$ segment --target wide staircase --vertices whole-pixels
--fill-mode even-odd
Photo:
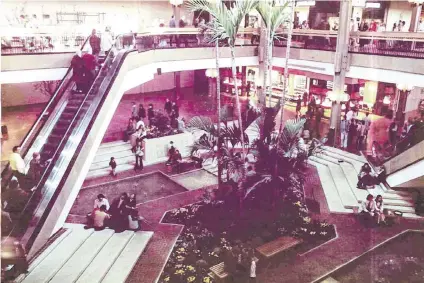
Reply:
[[[395,211],[399,211],[403,213],[403,217],[412,218],[423,218],[415,214],[414,201],[412,191],[392,189],[381,183],[374,188],[365,190],[357,188],[358,176],[363,164],[367,162],[365,158],[336,148],[323,146],[321,151],[310,157],[308,162],[316,167],[319,175],[326,198],[329,209],[332,213],[351,213],[357,210],[360,205],[359,201],[365,201],[368,194],[383,196],[385,208]]]
[[[31,262],[28,271],[27,275],[22,275],[15,280],[16,283],[42,283],[53,282],[63,283],[70,282],[85,283],[121,283],[125,282],[135,264],[145,249],[154,232],[129,231],[125,231],[121,233],[116,233],[110,229],[105,229],[101,231],[95,231],[92,229],[84,229],[82,224],[65,224],[64,229],[60,235]]]

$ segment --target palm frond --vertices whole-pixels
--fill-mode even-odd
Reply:
[[[270,29],[270,39],[281,39],[281,33],[276,33],[283,23],[287,22],[289,18],[285,12],[289,3],[288,1],[280,6],[275,6],[270,2],[261,2],[257,5],[256,9],[260,15],[266,27]]]
[[[246,14],[248,14],[251,10],[255,9],[259,2],[258,0],[249,0],[237,1],[228,9],[221,0],[216,0],[219,1],[218,6],[215,2],[204,0],[189,0],[185,2],[186,9],[191,12],[200,11],[207,12],[212,16],[212,20],[205,25],[206,29],[205,34],[205,40],[210,43],[218,41],[227,41],[230,46],[235,46],[235,42],[240,25]]]
[[[209,134],[215,136],[217,135],[217,130],[214,124],[210,118],[209,117],[201,116],[195,116],[189,121],[188,122],[186,126],[189,130],[200,130],[204,131]]]

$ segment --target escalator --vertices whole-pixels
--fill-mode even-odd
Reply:
[[[424,188],[424,170],[422,170],[424,163],[424,122],[419,120],[415,121],[415,127],[409,132],[407,136],[403,138],[393,145],[388,145],[385,147],[375,142],[373,143],[371,155],[367,156],[367,158],[374,166],[383,166],[386,172],[386,180],[389,186],[393,188]]]
[[[2,231],[3,241],[12,238],[18,239],[26,251],[29,258],[33,257],[46,242],[51,235],[43,230],[46,225],[52,225],[52,221],[46,221],[50,215],[54,215],[56,211],[51,212],[71,171],[94,122],[127,54],[133,51],[121,50],[114,47],[105,59],[100,70],[87,93],[76,93],[73,89],[75,84],[71,81],[72,71],[68,71],[52,99],[24,140],[22,147],[25,163],[28,164],[34,152],[40,152],[42,162],[49,161],[34,192],[30,193],[22,210],[11,212],[12,224],[7,234]],[[6,168],[2,174],[2,192],[11,178],[10,168]],[[32,187],[20,184],[23,190],[28,190]],[[54,227],[50,227],[45,231],[52,231]],[[6,204],[5,211],[8,212]]]

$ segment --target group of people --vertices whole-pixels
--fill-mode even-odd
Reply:
[[[108,27],[105,31],[100,39],[95,29],[92,30],[92,33],[88,39],[91,51],[92,52],[82,52],[81,50],[77,50],[76,54],[74,56],[71,61],[71,66],[73,73],[73,77],[72,77],[76,84],[76,91],[80,93],[88,91],[94,79],[95,79],[97,70],[100,66],[98,61],[100,52],[103,51],[107,55],[113,44],[113,40]]]
[[[422,139],[419,136],[420,133],[423,132],[424,122],[424,116],[420,117],[416,116],[417,117],[409,117],[407,121],[404,122],[403,126],[400,126],[398,121],[395,119],[393,119],[389,126],[387,130],[389,137],[389,141],[394,150],[395,151],[399,152],[404,150],[410,146],[411,146]]]
[[[141,222],[143,218],[139,216],[136,207],[137,202],[136,199],[136,194],[127,195],[127,193],[123,193],[110,204],[104,194],[98,194],[94,202],[93,211],[87,215],[87,222],[86,229],[93,228],[97,231],[103,230],[107,227],[113,229],[117,232],[121,232],[125,230],[132,230],[136,231],[141,229]]]
[[[303,97],[299,95],[296,101],[296,117],[301,117],[306,119],[304,126],[302,137],[306,143],[314,136],[318,139],[322,137],[320,131],[322,118],[324,117],[324,110],[322,106],[317,103],[314,95],[304,92]],[[308,108],[306,112],[303,116],[301,112],[302,106],[302,101],[304,106]]]
[[[179,150],[174,146],[174,142],[172,141],[170,141],[168,148],[168,159],[166,163],[167,166],[170,166],[177,169],[177,172],[181,171],[180,170],[180,165],[182,161],[182,156]]]
[[[384,169],[377,173],[373,173],[369,164],[365,163],[361,168],[360,172],[358,176],[358,182],[357,187],[361,189],[371,189],[375,187],[375,185],[376,185],[384,181],[385,176],[385,172]]]
[[[386,218],[386,217],[389,213],[389,211],[388,210],[384,208],[383,202],[383,198],[381,195],[377,195],[374,199],[374,197],[372,194],[368,194],[368,195],[365,202],[362,202],[362,206],[360,208],[360,212],[368,217],[378,225],[387,225]]]
[[[368,134],[372,123],[368,111],[363,119],[359,119],[358,114],[358,110],[355,108],[350,108],[347,112],[342,118],[340,125],[340,134],[341,140],[340,144],[343,149],[354,151],[361,151],[368,138]]]
[[[256,274],[258,259],[255,255],[254,249],[246,247],[241,244],[226,250],[224,261],[225,270],[228,271],[230,278],[230,282],[241,282],[256,283]]]
[[[20,153],[21,149],[20,146],[13,146],[12,153],[9,158],[9,165],[12,171],[13,176],[16,178],[21,188],[27,191],[35,191],[37,185],[41,178],[45,168],[50,163],[50,159],[44,162],[41,160],[41,156],[39,152],[33,152],[33,157],[30,163],[28,171],[26,171],[26,166],[25,162]]]

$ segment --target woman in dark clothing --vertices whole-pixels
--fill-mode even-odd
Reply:
[[[114,200],[111,205],[109,210],[109,214],[111,214],[110,225],[110,227],[116,231],[117,232],[121,232],[128,228],[128,211],[127,206],[129,201],[128,194],[126,193],[122,193],[120,197]]]
[[[146,116],[146,111],[142,104],[139,105],[138,115],[143,121]]]
[[[124,142],[127,142],[132,134],[136,132],[136,130],[134,126],[134,123],[133,118],[130,118],[128,123],[127,128],[125,132],[125,135]]]
[[[389,127],[389,140],[391,144],[392,145],[394,146],[395,145],[397,141],[397,137],[398,127],[396,121],[393,120]]]
[[[296,103],[296,116],[297,114],[300,118],[301,111],[301,108],[302,100],[300,95],[299,95],[297,100]]]
[[[357,132],[357,127],[356,120],[354,119],[352,119],[350,125],[349,124],[348,135],[348,148],[351,149],[354,144],[355,144]]]
[[[151,126],[151,121],[154,117],[154,113],[153,104],[149,104],[147,112],[147,116],[149,121],[149,125]]]
[[[357,187],[361,189],[373,188],[376,185],[383,181],[385,173],[384,170],[379,173],[379,175],[372,174],[370,165],[366,162],[361,168],[361,170],[358,176],[358,182]]]
[[[72,79],[75,81],[76,85],[76,91],[82,93],[86,79],[85,80],[86,74],[85,64],[82,57],[82,53],[79,49],[72,59],[71,62],[71,67],[73,72]]]

